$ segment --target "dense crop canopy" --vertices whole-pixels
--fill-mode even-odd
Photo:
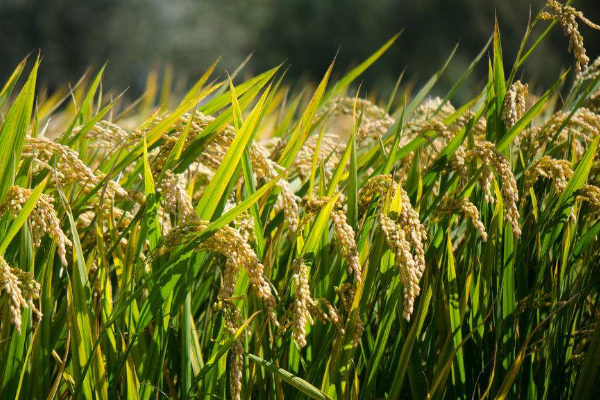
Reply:
[[[296,94],[286,86],[279,67],[234,85],[233,80],[212,80],[214,66],[184,95],[171,94],[168,84],[162,90],[160,107],[150,94],[128,106],[120,97],[102,92],[103,68],[94,78],[86,77],[69,93],[36,93],[37,61],[23,85],[17,84],[28,63],[19,65],[0,93],[0,398],[45,399],[267,398],[364,399],[387,398],[588,398],[599,391],[600,320],[600,157],[600,61],[589,65],[576,19],[596,28],[576,9],[553,1],[531,22],[512,70],[505,70],[499,28],[446,99],[429,95],[445,66],[413,96],[400,82],[391,99],[361,98],[350,89],[360,75],[392,45],[397,37],[335,83],[332,66],[318,85]],[[572,88],[560,95],[567,73],[538,98],[518,73],[548,31],[533,39],[534,27],[550,19],[562,25],[575,54],[577,72]],[[490,48],[488,81],[473,100],[458,107],[451,97]]]

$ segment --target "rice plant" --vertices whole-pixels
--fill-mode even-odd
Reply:
[[[72,86],[49,94],[35,89],[40,59],[22,61],[0,91],[0,399],[216,399],[529,398],[595,398],[600,391],[598,376],[600,359],[600,161],[596,154],[600,135],[600,61],[589,62],[577,21],[599,28],[570,5],[551,0],[529,24],[512,68],[505,65],[498,24],[486,45],[445,98],[432,96],[432,90],[452,58],[414,94],[400,78],[390,98],[363,98],[358,78],[399,39],[395,36],[361,64],[338,79],[333,63],[318,85],[300,90],[288,88],[281,65],[249,79],[215,77],[216,62],[186,93],[172,93],[168,80],[150,79],[145,96],[131,103],[102,87],[103,68]],[[576,64],[544,92],[534,93],[521,70],[556,24],[563,28]],[[474,97],[463,105],[453,104],[455,92],[488,54],[488,75]]]

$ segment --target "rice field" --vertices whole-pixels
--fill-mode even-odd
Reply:
[[[217,61],[185,92],[174,91],[170,72],[150,74],[144,96],[134,101],[102,86],[105,67],[86,75],[73,86],[46,93],[37,82],[41,58],[27,57],[0,88],[0,399],[440,399],[594,399],[600,392],[600,156],[600,59],[590,62],[581,33],[595,35],[600,28],[570,5],[551,0],[529,23],[517,55],[503,55],[499,25],[450,92],[437,98],[436,84],[455,54],[428,80],[415,86],[399,77],[389,97],[366,96],[359,76],[403,38],[398,34],[351,71],[336,71],[334,62],[315,85],[297,89],[285,80],[285,64],[243,80],[243,65],[231,75],[219,76]],[[575,63],[543,91],[529,86],[524,67],[551,30],[562,29]],[[456,105],[455,94],[481,65],[488,70],[470,101]]]

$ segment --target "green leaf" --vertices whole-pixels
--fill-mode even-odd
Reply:
[[[72,136],[68,141],[67,146],[72,146],[84,135],[106,116],[108,113],[121,98],[123,96],[124,92],[120,94],[108,104],[84,125],[79,130],[77,134]]]
[[[549,97],[560,85],[566,77],[568,72],[566,72],[553,84],[551,88],[546,91],[540,98],[525,114],[506,134],[497,144],[496,147],[499,152],[505,151],[515,138],[535,117],[542,109]]]
[[[497,17],[494,24],[493,46],[493,79],[495,99],[494,115],[495,121],[494,125],[496,128],[496,140],[498,140],[505,136],[506,128],[502,120],[502,111],[504,99],[506,92],[506,86],[502,53],[500,34]]]
[[[434,114],[437,114],[448,101],[453,98],[454,95],[467,79],[480,61],[483,56],[486,52],[493,39],[493,36],[488,39],[488,40],[480,52],[473,60],[461,76],[449,91],[445,97],[443,101],[435,111]]]
[[[448,66],[450,62],[454,56],[458,48],[458,43],[452,51],[441,68],[434,74],[414,97],[403,112],[405,113],[405,118],[409,119],[412,115],[412,113],[421,103],[432,89]]]
[[[395,35],[373,54],[347,74],[331,89],[324,95],[325,101],[336,96],[345,89],[358,77],[376,61],[390,48],[403,32],[400,32]]]
[[[94,350],[94,331],[92,321],[94,320],[92,308],[90,307],[91,293],[83,251],[80,243],[76,224],[71,212],[68,208],[66,211],[72,234],[74,264],[73,269],[73,275],[69,283],[69,319],[73,333],[73,366],[77,384],[75,394],[76,399],[82,392],[89,399],[93,394],[102,398],[107,398],[107,383],[104,377],[105,373],[104,364],[98,352]],[[87,376],[88,364],[92,371],[92,377]]]
[[[339,194],[333,197],[321,210],[315,220],[305,244],[304,245],[301,250],[301,254],[304,255],[315,252],[320,242],[321,236],[325,230],[328,225],[329,220],[329,216],[339,197]]]
[[[71,123],[66,131],[64,132],[59,141],[62,145],[63,144],[67,143],[72,134],[74,128],[79,124],[85,121],[92,109],[94,97],[96,96],[97,91],[100,86],[101,81],[106,65],[106,63],[99,71],[86,94],[86,95],[83,101]]]
[[[587,351],[584,364],[578,377],[574,398],[583,400],[592,398],[593,394],[591,389],[593,388],[597,377],[598,377],[598,367],[600,364],[600,325],[597,322],[592,339]]]
[[[21,75],[23,71],[27,61],[28,57],[24,58],[17,66],[5,84],[0,91],[0,110],[9,98],[11,94],[13,89]]]
[[[145,138],[143,138],[143,143],[144,183],[146,200],[143,224],[143,230],[142,237],[148,237],[151,249],[155,249],[160,240],[160,227],[158,221],[158,205],[156,201],[156,192],[148,157],[146,142]]]
[[[256,131],[265,106],[265,102],[271,89],[267,88],[258,102],[248,117],[241,126],[239,132],[232,142],[214,176],[205,190],[196,208],[201,219],[210,221],[214,219],[214,213],[218,205],[218,201],[222,198],[229,183],[237,169],[243,155],[244,150],[251,141]]]
[[[151,128],[145,135],[148,147],[150,147],[160,139],[162,135],[166,132],[187,112],[194,107],[203,99],[211,94],[219,85],[214,85],[202,90],[190,99],[187,99],[181,102],[179,106],[169,115]],[[119,173],[141,156],[143,152],[143,147],[141,143],[138,143],[131,151],[124,155],[115,168],[115,172]],[[120,154],[116,154],[115,157],[120,158]],[[112,165],[112,163],[110,162],[105,165]]]
[[[239,327],[235,333],[228,338],[228,340],[223,343],[218,347],[218,351],[213,354],[206,362],[200,372],[195,376],[191,391],[188,394],[186,398],[190,398],[194,391],[194,389],[201,380],[214,366],[221,358],[231,347],[234,343],[244,332],[248,326],[252,321],[260,312],[255,312]]]
[[[40,60],[38,59],[35,63],[24,86],[9,110],[0,129],[0,205],[4,202],[9,187],[13,184],[15,171],[20,160],[25,138],[32,116],[37,74]]]
[[[597,240],[597,237],[600,232],[600,221],[598,221],[581,236],[579,240],[575,245],[573,251],[573,255],[578,258],[589,245],[591,243]]]
[[[40,184],[38,184],[24,204],[9,228],[0,241],[0,255],[4,254],[7,248],[10,243],[27,220],[28,217],[35,207],[37,202],[43,191],[48,180],[46,177]]]
[[[276,376],[306,395],[313,399],[322,400],[331,400],[331,398],[310,383],[279,367],[278,367],[271,362],[265,360],[253,354],[247,354],[250,359],[265,368]]]
[[[600,139],[600,135],[598,135],[589,145],[586,152],[580,161],[573,175],[569,181],[566,188],[561,194],[555,208],[555,212],[560,212],[563,207],[577,190],[581,189],[587,180],[595,158],[596,152]],[[568,211],[562,211],[568,213]]]
[[[284,168],[289,168],[292,164],[298,152],[307,139],[309,134],[313,127],[314,117],[324,98],[324,94],[334,65],[332,62],[329,67],[300,119],[280,157],[279,162]]]
[[[462,340],[462,331],[461,333],[462,319],[460,313],[458,286],[453,251],[453,245],[449,234],[448,233],[446,246],[447,254],[447,289],[449,298],[448,299],[449,316],[452,339],[456,353],[456,361],[459,371],[460,385],[465,385],[466,381],[464,359],[463,351],[460,347]]]
[[[514,361],[509,370],[508,370],[502,383],[498,390],[496,397],[497,400],[503,400],[507,397],[516,378],[518,373],[520,370],[527,355],[527,351],[530,343],[536,333],[555,316],[558,312],[562,310],[574,300],[578,297],[576,295],[558,307],[553,311],[539,324],[533,330],[524,340]]]
[[[352,133],[349,145],[350,149],[350,159],[348,185],[346,189],[347,203],[347,214],[348,224],[355,230],[357,226],[358,216],[358,204],[357,200],[358,192],[357,154],[356,143],[356,136],[359,126],[356,122]],[[355,100],[354,111],[355,119],[356,121],[356,102]],[[358,101],[358,92],[356,98]]]

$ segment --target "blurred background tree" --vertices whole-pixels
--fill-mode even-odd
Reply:
[[[42,79],[51,89],[57,85],[76,81],[90,65],[98,66],[109,60],[105,84],[116,89],[130,88],[129,96],[140,94],[150,69],[172,64],[177,77],[190,81],[198,77],[217,57],[222,56],[221,69],[234,70],[250,53],[254,53],[246,71],[255,73],[284,62],[289,66],[287,83],[293,83],[296,78],[318,80],[337,53],[336,72],[341,73],[367,57],[395,33],[404,29],[400,40],[364,77],[365,87],[384,93],[389,92],[401,71],[406,67],[406,79],[421,83],[439,68],[456,43],[460,42],[458,51],[437,89],[440,94],[448,89],[483,46],[492,32],[495,13],[499,19],[506,62],[512,64],[529,16],[530,7],[534,16],[543,6],[546,0],[489,0],[426,0],[412,1],[390,0],[35,0],[0,0],[0,78],[4,80],[16,64],[27,54],[41,49],[43,57]],[[525,79],[534,86],[548,85],[560,70],[572,65],[572,56],[567,51],[568,41],[557,26],[549,40],[545,41],[525,70]],[[600,33],[581,27],[591,60],[600,55]],[[593,21],[600,22],[599,0],[576,0],[574,5]],[[471,95],[468,84],[458,96]],[[474,76],[485,77],[485,61],[480,72]]]

